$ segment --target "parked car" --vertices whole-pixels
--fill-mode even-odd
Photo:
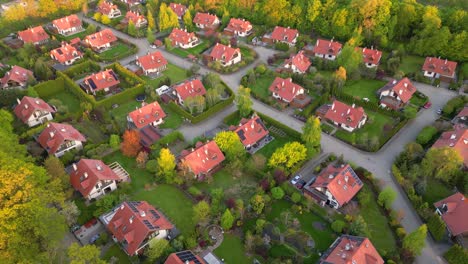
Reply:
[[[369,102],[370,100],[370,99],[366,97],[367,98],[363,98],[364,103],[365,102]]]
[[[89,241],[90,244],[93,244],[99,239],[100,235],[101,234],[97,234],[93,236],[92,236]]]
[[[306,181],[302,179],[298,179],[300,180],[295,184],[296,188],[300,189],[304,189],[302,188],[306,185]]]
[[[71,226],[70,229],[70,230],[72,233],[79,229],[80,229],[81,226],[77,224],[75,224]]]
[[[432,106],[432,103],[428,101],[423,107],[423,108],[428,109]]]
[[[442,113],[442,109],[438,109],[437,112],[438,115],[441,115]]]
[[[291,178],[291,182],[294,186],[295,185],[298,183],[302,176],[300,175],[296,175],[292,180]]]

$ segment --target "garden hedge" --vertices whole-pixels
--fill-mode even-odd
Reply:
[[[109,109],[115,104],[121,104],[127,102],[131,98],[135,98],[137,95],[142,94],[145,92],[145,88],[143,84],[138,84],[138,85],[132,88],[126,89],[123,91],[119,93],[106,98],[102,100],[96,102],[95,105],[97,107],[104,107],[105,109]]]
[[[48,97],[64,91],[65,87],[65,83],[63,78],[59,77],[57,79],[39,83],[33,87],[35,91],[36,91],[41,98]]]
[[[72,79],[77,76],[84,73],[91,72],[96,72],[100,70],[101,68],[99,64],[91,60],[87,60],[83,62],[75,65],[63,71],[62,72]]]
[[[468,250],[461,247],[460,245],[456,244],[452,246],[444,255],[445,258],[449,264],[455,264],[466,263],[466,261],[468,258]]]
[[[59,71],[57,71],[57,76],[63,78],[64,82],[65,89],[76,96],[79,100],[81,102],[89,102],[94,108],[96,104],[96,102],[95,98],[91,95],[90,95],[85,92],[71,79],[66,75],[63,73]]]
[[[288,134],[296,140],[300,141],[302,144],[303,142],[301,138],[301,133],[274,119],[268,116],[261,113],[257,113],[265,123],[269,124],[278,128],[282,130]]]

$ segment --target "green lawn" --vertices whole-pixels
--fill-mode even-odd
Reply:
[[[285,137],[281,137],[274,135],[272,135],[276,138],[274,140],[270,142],[265,146],[263,148],[256,152],[256,154],[260,154],[262,155],[268,160],[275,151],[276,149],[281,147],[285,145],[287,143],[292,141],[292,139],[287,136]]]
[[[56,99],[60,100],[63,104],[65,106],[68,108],[68,112],[73,113],[77,113],[81,112],[80,105],[80,101],[72,94],[65,90],[62,91],[53,95],[49,97],[44,97],[43,99],[48,102],[52,99]]]
[[[117,59],[126,57],[132,54],[133,52],[131,47],[121,42],[119,42],[116,44],[108,50],[105,51],[97,55],[101,58],[101,59],[106,61],[117,60]]]
[[[131,195],[131,198],[135,200],[144,200],[161,210],[164,215],[168,217],[171,222],[181,231],[183,235],[187,235],[193,232],[195,228],[196,222],[194,218],[192,209],[193,205],[192,201],[188,198],[178,188],[171,185],[162,184],[150,190],[142,190],[135,194]]]
[[[253,94],[258,97],[263,99],[266,100],[271,97],[271,94],[269,90],[270,85],[272,84],[275,78],[275,76],[271,75],[264,75],[257,78],[255,84],[251,85],[250,86],[252,94]]]
[[[371,196],[373,197],[366,206],[361,206],[360,213],[365,220],[368,225],[370,235],[370,239],[376,248],[380,251],[391,252],[396,249],[396,241],[391,229],[389,225],[388,219],[383,213],[377,203],[376,200],[377,197]],[[361,190],[361,192],[371,192],[370,188],[366,184]]]
[[[251,258],[247,257],[244,251],[244,246],[240,238],[234,235],[224,233],[224,239],[222,243],[218,248],[214,250],[214,254],[220,258],[225,259],[224,263],[229,264],[251,263],[252,262]]]
[[[423,200],[429,204],[430,205],[447,197],[453,194],[453,192],[447,185],[429,177],[427,177],[427,182],[426,191],[423,196]]]
[[[129,113],[137,108],[141,106],[141,102],[137,102],[134,98],[131,98],[131,100],[125,103],[119,105],[119,107],[111,109],[110,112],[111,116],[113,116],[118,124],[120,125],[118,126],[126,126],[127,122],[126,118],[128,114]]]
[[[351,96],[361,98],[359,99],[367,98],[372,102],[378,102],[378,98],[375,92],[386,84],[386,82],[377,80],[366,80],[362,79],[364,80],[354,81],[348,82],[343,88],[344,93],[351,95]]]
[[[409,55],[402,58],[402,61],[399,67],[399,70],[404,72],[404,74],[413,73],[415,73],[421,70],[424,63],[425,58],[417,56]]]
[[[314,240],[316,244],[316,248],[320,251],[326,250],[332,243],[336,237],[330,227],[329,224],[320,217],[312,213],[303,212],[303,214],[293,214],[293,217],[297,218],[300,221],[302,230],[310,235]],[[279,217],[281,213],[290,209],[292,205],[288,201],[284,200],[280,200],[274,202],[271,206],[272,210],[267,216],[267,221],[273,221],[274,219]],[[313,227],[313,222],[320,222],[327,226],[324,230],[319,230]],[[284,231],[286,227],[282,226],[279,226],[280,229]]]
[[[99,126],[99,123],[90,121],[89,120],[85,121],[84,119],[84,121],[77,123],[73,123],[74,127],[80,131],[82,133],[83,133],[90,143],[98,144],[107,142],[108,141],[108,137],[107,135],[103,133]]]
[[[119,260],[115,263],[124,264],[128,264],[132,263],[132,262],[126,253],[116,244],[114,244],[109,248],[102,258],[107,261],[108,261],[113,257],[117,258]]]
[[[410,103],[418,107],[420,107],[424,106],[424,105],[428,100],[428,98],[422,98],[418,96],[415,93],[410,100]]]
[[[167,128],[176,129],[181,126],[182,122],[183,124],[183,119],[181,116],[165,105],[163,104],[161,104],[161,105],[163,109],[166,114],[166,116],[164,119],[164,123],[159,126],[161,128]]]
[[[202,53],[212,45],[212,44],[210,41],[206,40],[202,40],[202,42],[198,45],[192,48],[187,49],[183,49],[178,47],[175,47],[169,50],[170,52],[182,57],[184,57],[184,58],[191,54],[193,55],[197,55]]]
[[[141,76],[142,79],[149,85],[150,85],[155,88],[159,88],[159,84],[162,76],[167,76],[171,79],[171,84],[174,84],[182,81],[188,78],[186,70],[175,65],[170,63],[169,62],[167,68],[160,77],[153,79],[151,79],[145,76]]]

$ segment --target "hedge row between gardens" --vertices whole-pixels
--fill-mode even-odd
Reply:
[[[301,133],[274,119],[266,115],[261,113],[257,113],[260,118],[262,119],[266,126],[268,124],[278,128],[282,130],[290,136],[299,141],[302,142],[301,135]]]
[[[64,91],[65,87],[65,85],[64,78],[60,77],[54,80],[46,81],[47,82],[42,82],[38,84],[33,87],[34,89],[38,94],[41,98],[48,97]]]
[[[78,98],[80,102],[86,102],[90,103],[94,108],[96,104],[96,102],[95,98],[91,95],[88,94],[84,91],[71,79],[66,75],[60,71],[56,71],[58,72],[56,73],[58,77],[62,77],[64,81],[65,90],[67,90]]]
[[[109,109],[115,104],[121,104],[127,102],[128,102],[129,98],[135,98],[137,95],[142,94],[145,92],[145,88],[143,84],[139,84],[134,87],[125,90],[119,93],[106,98],[95,103],[96,107],[104,107],[105,109]]]
[[[99,64],[91,60],[87,60],[83,62],[75,65],[63,71],[62,72],[72,79],[79,75],[86,73],[99,71],[101,68]]]
[[[205,120],[216,113],[219,112],[226,107],[230,105],[234,101],[235,97],[235,95],[231,89],[224,83],[223,83],[229,96],[229,98],[220,102],[213,106],[207,109],[207,110],[200,114],[195,116],[192,115],[180,106],[174,102],[171,102],[168,104],[169,108],[185,118],[191,121],[192,124],[195,124]]]

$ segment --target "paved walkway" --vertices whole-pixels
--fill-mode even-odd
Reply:
[[[424,84],[414,83],[418,90],[428,95],[432,104],[432,109],[422,110],[418,115],[416,119],[411,121],[380,150],[374,153],[364,152],[340,141],[329,135],[322,133],[322,148],[324,153],[334,153],[338,155],[343,155],[345,159],[364,167],[374,174],[376,178],[380,179],[384,187],[389,186],[396,190],[398,195],[393,205],[393,209],[404,212],[405,216],[402,221],[403,227],[409,232],[413,231],[423,223],[415,212],[402,189],[394,180],[390,172],[391,166],[395,158],[403,149],[406,144],[413,141],[422,128],[431,124],[439,117],[435,112],[438,108],[442,108],[449,99],[453,98],[456,94],[445,89],[432,87]],[[235,111],[235,106],[230,106],[210,119],[196,125],[184,125],[179,129],[184,135],[189,140],[201,135],[206,131],[215,128],[225,116]],[[263,47],[251,46],[260,56],[255,62],[235,73],[229,74],[221,74],[221,79],[236,92],[240,83],[241,78],[250,69],[260,62],[266,62],[267,58],[277,52]],[[256,100],[252,98],[254,110],[269,116],[298,131],[302,132],[303,123],[286,114]],[[448,244],[436,243],[428,236],[425,247],[421,255],[417,257],[416,263],[426,264],[431,263],[445,263],[440,256],[448,249]],[[146,39],[136,39],[113,29],[116,36],[127,40],[135,44],[139,49],[136,55],[141,56],[152,50]],[[158,49],[170,62],[180,67],[187,69],[191,67],[192,63],[162,49]],[[131,56],[121,60],[121,64],[128,63],[136,58]],[[108,28],[88,18],[83,18],[86,22]],[[204,74],[211,71],[202,65],[200,73]]]

